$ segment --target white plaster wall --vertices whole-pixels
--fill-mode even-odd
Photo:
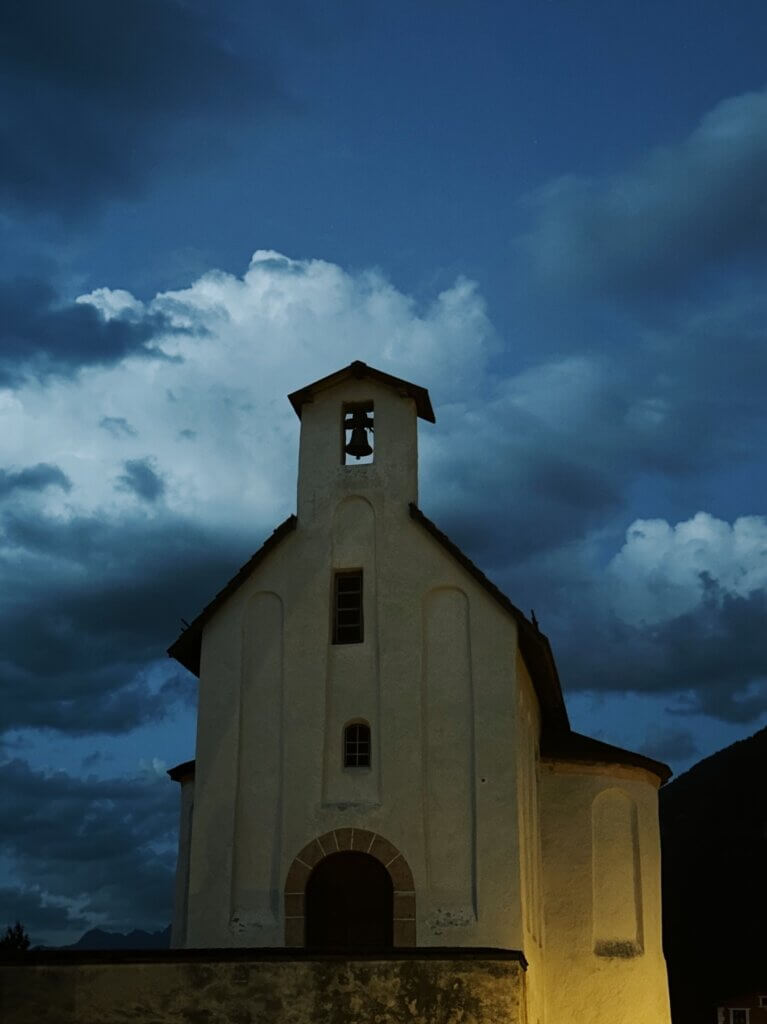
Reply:
[[[670,1024],[665,960],[661,947],[660,856],[657,803],[657,780],[641,769],[543,763],[540,769],[545,916],[545,962],[547,1019],[553,1024]],[[635,936],[634,949],[624,941]],[[600,949],[619,955],[598,955]]]
[[[242,621],[242,652],[237,783],[234,825],[231,912],[231,927],[247,934],[272,933],[279,922],[280,823],[283,776],[282,736],[284,608],[281,598],[272,591],[258,591],[247,598]]]
[[[516,757],[516,632],[514,622],[409,514],[407,503],[418,496],[415,403],[369,381],[348,381],[303,407],[298,525],[206,625],[203,636],[197,757],[197,800],[192,841],[188,945],[283,945],[281,892],[292,858],[309,840],[334,828],[353,826],[381,833],[403,853],[413,871],[417,893],[417,944],[522,948]],[[346,568],[363,568],[365,642],[334,647],[330,642],[333,571]],[[375,401],[375,459],[371,465],[341,466],[340,415],[342,401]],[[281,674],[263,668],[246,624],[255,598],[268,592],[281,603]],[[374,764],[368,773],[343,768],[340,741],[344,722],[361,716],[371,722]],[[439,652],[445,642],[463,667],[457,673]],[[449,860],[456,854],[461,864],[455,884],[449,877]],[[451,804],[443,773],[460,796]],[[279,750],[272,734],[279,719]],[[245,868],[251,855],[260,867]]]
[[[170,948],[183,948],[186,943],[189,882],[190,849],[194,802],[194,778],[190,776],[183,779],[180,786],[180,805],[178,851],[174,890],[174,911],[171,929]]]
[[[518,718],[516,751],[518,790],[518,822],[520,849],[520,890],[524,939],[523,949],[529,965],[527,981],[527,1007],[529,1024],[544,1024],[546,1013],[544,954],[545,942],[543,912],[542,860],[540,830],[539,753],[540,713],[531,678],[519,652],[517,658],[517,714]]]
[[[641,770],[544,764],[538,762],[539,705],[518,649],[515,622],[409,513],[408,503],[417,499],[416,411],[413,401],[370,381],[346,381],[303,406],[297,525],[205,626],[202,645],[195,804],[189,868],[187,946],[283,946],[283,887],[292,859],[310,840],[335,828],[352,827],[378,832],[402,852],[415,875],[418,945],[483,946],[523,950],[531,966],[527,978],[527,1024],[669,1024],[667,986],[660,941],[660,887],[657,794],[653,779]],[[363,569],[365,643],[337,646],[330,643],[334,571]],[[341,465],[341,413],[343,402],[375,402],[375,458],[371,465]],[[355,718],[371,723],[372,768],[343,768],[342,727]],[[634,941],[636,956],[597,956],[602,951]],[[635,909],[626,912],[620,896],[624,888]]]

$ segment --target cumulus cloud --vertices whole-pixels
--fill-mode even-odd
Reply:
[[[662,519],[634,521],[628,529],[625,543],[609,564],[607,574],[612,583],[612,605],[617,614],[627,623],[652,625],[689,612],[710,597],[714,585],[720,594],[748,598],[754,591],[767,591],[767,519],[762,516],[740,517],[731,524],[700,511],[692,519],[673,525]]]
[[[629,297],[648,292],[668,293],[693,281],[699,286],[702,274],[758,252],[764,258],[767,217],[767,92],[753,92],[723,101],[706,114],[688,138],[654,151],[635,168],[607,179],[563,178],[547,185],[530,200],[537,221],[525,244],[539,274],[559,287]]]
[[[127,305],[109,317],[93,303],[70,303],[61,301],[49,283],[38,278],[0,282],[0,386],[18,384],[30,376],[44,378],[53,374],[72,374],[85,365],[116,363],[129,354],[153,355],[159,359],[164,355],[151,341],[160,330],[168,331],[170,327],[159,312],[143,316]]]
[[[604,566],[599,566],[598,547],[577,552],[549,556],[545,567],[559,663],[570,691],[668,695],[666,711],[681,715],[709,715],[730,722],[759,722],[767,710],[767,657],[761,637],[767,609],[767,518],[743,516],[731,524],[701,512],[690,519],[673,525],[663,520],[636,521],[628,528],[624,545]]]
[[[184,617],[190,620],[293,508],[299,424],[285,395],[357,358],[430,388],[438,425],[420,425],[422,506],[525,609],[533,605],[556,650],[561,676],[570,692],[653,694],[681,714],[705,714],[734,722],[754,722],[765,708],[765,656],[759,640],[765,613],[767,528],[761,516],[739,517],[731,524],[706,513],[653,521],[630,512],[631,495],[649,479],[687,483],[747,460],[750,433],[764,422],[763,404],[756,402],[759,332],[741,339],[744,354],[727,360],[745,386],[712,396],[695,337],[730,337],[726,311],[685,333],[653,338],[655,360],[642,352],[626,364],[604,347],[539,360],[521,370],[498,368],[499,343],[477,286],[464,279],[420,304],[375,271],[351,272],[321,260],[295,260],[266,249],[256,253],[242,277],[213,270],[184,288],[142,301],[106,286],[81,297],[73,307],[97,332],[120,324],[138,332],[107,357],[70,356],[73,372],[21,377],[0,391],[0,466],[17,467],[21,438],[26,470],[13,469],[0,515],[0,567],[6,585],[0,593],[0,731],[52,729],[74,737],[97,733],[119,735],[161,719],[189,700],[195,685],[162,656]],[[61,903],[63,869],[32,858],[23,891],[28,899],[107,927],[120,928],[126,899],[108,875],[92,903]],[[137,885],[143,894],[125,923],[161,927],[167,920],[143,914],[144,905],[162,907],[172,854],[160,872],[131,854],[122,893]],[[43,807],[58,785],[16,766],[21,787]],[[691,753],[684,733],[690,719],[676,718],[652,749]],[[99,846],[100,798],[77,786],[73,804],[88,818]],[[117,822],[117,834],[134,853],[146,839]],[[25,839],[9,840],[9,857],[26,857]],[[125,804],[148,797],[136,788]],[[81,892],[78,874],[66,892]],[[114,824],[106,796],[105,824]],[[163,357],[147,359],[147,345]]]
[[[164,715],[184,697],[169,679],[161,691],[148,682],[155,663],[178,632],[181,617],[192,618],[282,518],[294,509],[298,423],[286,393],[358,357],[428,384],[447,397],[482,389],[494,335],[475,285],[461,280],[422,309],[377,273],[350,274],[324,261],[295,261],[269,251],[257,253],[243,278],[214,271],[181,291],[160,294],[144,305],[104,288],[82,297],[75,308],[109,326],[124,317],[157,318],[169,327],[156,338],[172,358],[151,362],[140,353],[125,353],[119,361],[80,368],[76,375],[22,383],[0,394],[0,459],[15,449],[13,439],[23,437],[26,452],[45,452],[61,476],[36,472],[36,484],[71,482],[71,490],[48,486],[36,496],[35,507],[8,499],[0,525],[0,560],[7,585],[0,597],[2,726],[52,727],[69,733],[121,732]]]
[[[556,647],[563,678],[572,688],[676,693],[700,687],[708,706],[724,716],[757,714],[760,653],[745,640],[763,593],[759,553],[763,527],[753,516],[729,525],[703,515],[674,526],[637,520],[620,548],[632,490],[651,473],[675,483],[734,463],[763,412],[755,403],[746,417],[742,391],[703,415],[694,379],[679,390],[663,376],[690,367],[691,351],[682,346],[643,375],[599,350],[542,361],[519,372],[497,372],[498,341],[476,285],[461,279],[428,302],[418,303],[374,270],[352,273],[323,260],[297,260],[263,249],[241,277],[213,270],[184,288],[139,303],[127,293],[98,288],[76,304],[107,326],[126,316],[160,323],[152,340],[167,356],[157,361],[127,350],[118,361],[81,366],[75,376],[29,381],[0,393],[0,463],[11,460],[12,438],[23,437],[28,462],[56,466],[73,486],[40,490],[34,508],[7,502],[0,537],[0,557],[11,585],[3,611],[5,723],[119,732],[163,713],[164,703],[144,683],[146,670],[175,637],[180,617],[191,619],[294,505],[298,423],[285,395],[357,358],[430,388],[439,425],[421,427],[422,505],[523,607],[535,606]],[[726,642],[706,666],[698,656],[717,629]],[[652,669],[640,677],[638,666],[645,654]]]

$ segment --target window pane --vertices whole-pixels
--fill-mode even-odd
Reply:
[[[344,737],[344,767],[370,767],[370,728],[363,723],[356,723],[346,727]]]
[[[339,592],[351,591],[355,592],[359,592],[361,584],[361,574],[354,573],[356,574],[338,574],[338,588]]]
[[[361,643],[363,639],[362,588],[362,570],[358,570],[351,572],[336,573],[334,583],[333,644],[353,643]]]

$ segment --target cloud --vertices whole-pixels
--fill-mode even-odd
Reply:
[[[724,269],[744,257],[767,256],[767,91],[744,94],[721,102],[703,117],[698,127],[684,140],[655,150],[635,168],[606,179],[566,177],[550,183],[529,200],[536,221],[524,244],[539,276],[557,288],[628,299],[654,294],[666,295],[692,285],[698,290],[710,271]]]
[[[247,114],[250,129],[271,110],[287,107],[276,79],[273,56],[279,40],[287,35],[288,24],[275,17],[258,18],[258,37],[248,30],[236,5],[214,16],[204,5],[166,0],[136,0],[127,7],[90,0],[33,0],[24,4],[4,4],[0,28],[0,52],[4,68],[4,102],[0,125],[0,148],[4,154],[0,176],[0,199],[9,211],[52,212],[64,218],[81,217],[111,198],[133,198],[144,189],[148,174],[164,162],[189,164],[201,153],[226,152],[227,129]]]
[[[665,763],[690,761],[700,754],[691,731],[677,726],[658,727],[648,735],[642,746],[642,752],[648,756]]]
[[[606,572],[613,583],[611,603],[617,614],[626,622],[653,625],[692,610],[711,595],[712,587],[720,589],[722,593],[746,598],[754,592],[767,590],[767,519],[762,516],[744,516],[731,524],[700,511],[692,519],[673,525],[661,519],[636,521],[629,527],[623,547],[611,560]]]
[[[668,711],[680,715],[706,714],[730,722],[757,722],[767,710],[767,658],[761,636],[767,610],[767,518],[743,516],[731,524],[701,512],[691,519],[672,525],[662,520],[636,521],[628,528],[624,545],[603,568],[586,555],[579,567],[572,551],[562,554],[563,567],[558,567],[555,555],[540,570],[548,573],[552,627],[562,677],[570,690],[611,693],[668,694]]]
[[[462,278],[427,302],[417,303],[376,271],[349,272],[323,260],[297,260],[261,249],[241,277],[213,270],[184,288],[139,302],[126,292],[102,287],[76,303],[107,326],[123,318],[158,319],[153,341],[167,358],[148,361],[138,349],[116,361],[80,367],[76,375],[24,382],[0,395],[0,461],[18,457],[10,438],[24,437],[27,460],[57,466],[72,484],[71,493],[51,486],[35,497],[35,508],[8,501],[0,536],[0,564],[9,583],[1,620],[6,721],[73,732],[127,730],[168,709],[148,681],[183,617],[191,619],[293,507],[299,425],[285,395],[356,358],[429,387],[439,424],[420,427],[421,503],[426,511],[524,607],[534,606],[555,645],[563,678],[574,689],[680,693],[700,688],[702,702],[722,716],[757,714],[760,657],[742,635],[758,612],[761,590],[757,567],[763,527],[751,516],[729,525],[703,515],[673,526],[637,520],[630,510],[632,495],[651,478],[692,487],[708,475],[747,461],[751,435],[765,420],[755,356],[731,358],[744,387],[719,391],[711,404],[698,349],[684,338],[625,364],[606,348],[542,360],[519,371],[498,370],[498,340],[476,285]],[[727,644],[706,667],[679,639],[707,650],[706,630],[718,630]],[[715,335],[728,316],[721,311],[706,326]],[[757,352],[759,334],[742,339],[743,350]],[[642,676],[637,666],[645,654],[652,669]]]
[[[150,771],[139,777],[110,779],[78,778],[61,771],[49,773],[32,769],[25,761],[16,758],[0,766],[0,788],[5,795],[0,807],[0,852],[13,860],[19,888],[6,890],[11,899],[4,905],[5,913],[20,917],[36,941],[68,936],[87,927],[100,926],[107,930],[128,931],[138,923],[157,928],[166,927],[171,915],[178,795],[167,780]]]
[[[181,615],[192,617],[252,551],[243,539],[216,536],[179,517],[147,519],[126,514],[110,520],[99,516],[63,518],[35,510],[4,517],[0,557],[6,585],[0,597],[0,731],[26,726],[55,729],[79,735],[95,732],[119,733],[167,716],[184,698],[184,687],[163,652],[179,632]],[[184,673],[188,688],[195,685]]]
[[[162,478],[152,466],[150,458],[126,460],[124,464],[125,472],[118,478],[119,488],[133,492],[136,496],[145,501],[151,503],[157,502],[163,495],[165,491],[165,484]]]
[[[43,377],[53,374],[71,374],[84,365],[112,364],[131,354],[163,358],[163,353],[151,344],[153,336],[161,331],[168,331],[170,327],[160,313],[141,315],[128,308],[122,309],[119,315],[108,316],[93,303],[69,303],[60,301],[51,285],[43,280],[22,279],[14,281],[0,281],[0,385],[18,384],[27,375]]]
[[[678,713],[652,748],[685,757],[685,730],[697,713],[732,722],[754,721],[764,711],[765,658],[759,640],[765,613],[766,520],[756,515],[723,520],[706,513],[638,519],[631,503],[649,480],[694,491],[708,475],[750,464],[752,437],[764,433],[758,330],[743,333],[744,307],[707,309],[704,323],[689,316],[673,329],[644,334],[632,358],[603,344],[505,370],[498,339],[477,286],[464,279],[420,304],[376,271],[350,272],[323,260],[296,260],[260,249],[242,277],[213,270],[181,289],[141,301],[119,289],[100,288],[73,304],[94,331],[125,323],[138,333],[108,358],[68,358],[76,372],[23,377],[0,391],[0,465],[16,466],[21,445],[27,467],[50,466],[71,484],[8,492],[0,519],[0,715],[0,729],[56,730],[69,736],[118,735],[163,719],[194,696],[194,682],[163,656],[183,617],[191,619],[294,506],[299,425],[285,395],[357,358],[429,387],[439,423],[419,426],[422,507],[524,607],[534,606],[553,643],[562,677],[570,693],[650,694]],[[108,870],[89,887],[78,866],[66,887],[64,860],[88,855],[64,842],[22,868],[26,896],[39,892],[81,919],[118,929],[166,924],[172,854],[140,860],[133,853],[163,844],[164,811],[145,835],[138,822],[139,803],[150,798],[137,784],[93,789],[73,788],[74,819],[59,824],[103,851]],[[50,797],[67,806],[67,783],[17,766],[20,792],[45,815]],[[124,877],[141,892],[134,912],[117,889],[121,863],[101,825],[105,830],[113,826],[129,854]],[[27,815],[8,841],[9,856],[24,866],[34,821]],[[717,375],[729,374],[738,387],[711,389]],[[156,346],[165,357],[147,359],[145,347]],[[726,365],[713,361],[718,346],[727,352]]]
[[[38,464],[16,471],[0,470],[0,501],[17,490],[30,491],[39,491],[51,486],[56,486],[67,492],[71,490],[71,482],[59,467],[45,463]]]
[[[108,431],[114,438],[125,437],[137,437],[137,432],[128,422],[125,417],[106,416],[102,416],[99,422],[99,426]]]

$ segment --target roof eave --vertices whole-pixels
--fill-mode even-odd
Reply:
[[[530,673],[541,707],[543,729],[570,730],[569,722],[556,666],[548,639],[474,563],[413,502],[409,506],[411,518],[419,522],[427,531],[488,593],[503,609],[513,617],[517,625],[520,651]]]
[[[542,759],[554,762],[595,766],[603,766],[619,765],[623,767],[641,769],[656,777],[661,785],[665,784],[673,773],[668,765],[639,753],[616,746],[570,730],[566,732],[551,730],[541,738],[540,754]]]
[[[289,394],[288,398],[298,417],[301,418],[303,404],[312,401],[316,393],[334,386],[350,378],[359,380],[369,378],[387,386],[412,399],[415,403],[418,416],[426,421],[434,423],[435,417],[428,390],[422,387],[369,366],[361,360],[355,360],[351,364]]]
[[[293,513],[278,526],[262,545],[215,596],[193,621],[167,650],[168,656],[173,658],[199,678],[202,631],[205,625],[223,603],[241,586],[266,556],[277,547],[284,538],[296,528],[297,518]]]

